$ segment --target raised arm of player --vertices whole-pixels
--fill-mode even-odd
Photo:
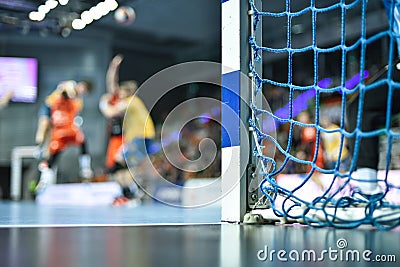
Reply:
[[[117,54],[111,61],[108,68],[106,75],[106,84],[107,90],[108,92],[113,94],[118,90],[119,86],[119,68],[121,63],[123,59],[123,57],[121,54]]]

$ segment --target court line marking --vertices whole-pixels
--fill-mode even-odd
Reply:
[[[124,223],[120,223],[90,224],[83,224],[85,223],[79,224],[76,223],[72,224],[11,224],[5,225],[7,224],[0,225],[0,229],[3,228],[67,228],[90,227],[133,227],[131,226],[140,227],[153,227],[155,226],[160,227],[164,226],[168,227],[173,226],[199,226],[222,225],[222,222],[210,222],[208,223],[134,223],[130,224]]]

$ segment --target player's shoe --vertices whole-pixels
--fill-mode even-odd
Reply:
[[[112,204],[113,206],[118,207],[133,207],[138,206],[141,202],[141,200],[136,198],[131,199],[123,196],[121,197],[119,197],[115,198]]]
[[[375,223],[388,226],[395,226],[399,224],[400,220],[400,204],[392,203],[386,199],[384,193],[379,193],[371,195],[361,194],[363,193],[358,193],[354,196],[358,197],[358,200],[362,200],[366,201],[363,208],[366,215],[369,215],[369,219]],[[361,198],[364,197],[364,199]]]
[[[82,179],[87,180],[89,180],[93,178],[94,177],[94,173],[92,169],[90,168],[84,168],[79,171],[79,175]]]
[[[363,205],[367,205],[372,203],[383,202],[387,202],[384,198],[384,193],[368,194],[366,194],[357,189],[355,190],[354,190],[351,196],[355,201],[355,205],[359,204]]]
[[[82,154],[84,155],[80,155],[79,160],[80,171],[79,172],[80,177],[85,180],[89,180],[93,178],[94,177],[94,173],[91,167],[91,159],[90,155],[86,154]]]
[[[50,168],[46,168],[41,170],[41,175],[38,183],[35,189],[35,194],[37,195],[43,193],[48,186],[48,185],[53,184],[54,184],[54,180],[55,176],[54,171]]]

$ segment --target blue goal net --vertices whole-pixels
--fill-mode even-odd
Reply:
[[[269,207],[277,217],[287,221],[296,221],[315,226],[327,226],[350,228],[369,223],[377,228],[390,229],[400,224],[400,136],[399,125],[400,87],[399,36],[400,15],[396,1],[361,0],[323,1],[263,1],[262,7],[254,0],[249,0],[251,33],[248,40],[251,54],[249,66],[254,85],[253,96],[263,95],[268,101],[271,111],[265,110],[254,103],[250,104],[253,115],[248,121],[256,133],[254,153],[259,163],[255,171],[260,181],[258,189],[262,192],[262,196],[253,208],[257,209],[261,203]],[[266,151],[274,151],[275,155],[271,156]],[[262,31],[262,38],[254,33]],[[254,66],[262,64],[262,71]]]

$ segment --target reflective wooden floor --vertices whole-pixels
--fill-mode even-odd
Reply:
[[[350,230],[344,230],[325,228],[319,229],[296,225],[285,226],[263,225],[243,225],[220,223],[220,211],[217,206],[193,209],[180,209],[158,204],[148,204],[141,206],[126,208],[100,207],[71,207],[41,206],[28,202],[1,202],[0,210],[0,266],[40,267],[44,266],[67,267],[75,266],[90,267],[109,266],[113,267],[126,266],[248,266],[400,266],[400,228],[390,231],[378,231],[366,227]],[[377,262],[378,258],[387,262]]]

